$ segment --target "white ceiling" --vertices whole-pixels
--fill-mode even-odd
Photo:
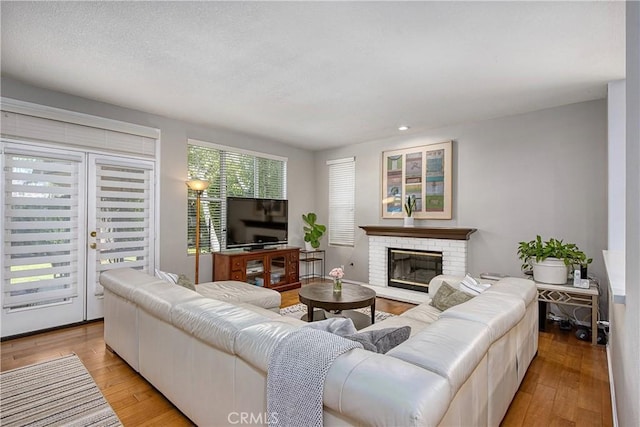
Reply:
[[[1,2],[1,74],[42,87],[182,120],[254,134],[314,150],[395,136],[401,123],[411,125],[410,134],[441,126],[479,120],[605,97],[607,81],[624,78],[624,2],[164,2]]]

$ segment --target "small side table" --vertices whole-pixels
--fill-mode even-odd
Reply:
[[[555,285],[536,282],[538,292],[539,310],[539,330],[544,331],[547,318],[547,309],[548,303],[590,308],[591,312],[592,344],[597,345],[598,327],[598,315],[599,293],[598,287],[593,283],[588,289],[579,288],[566,285]]]
[[[319,278],[324,278],[325,272],[325,250],[317,249],[313,250],[300,250],[300,263],[306,266],[305,270],[305,274],[300,276],[300,280],[306,279],[307,284],[311,279],[318,277]],[[320,263],[320,271],[316,274],[316,263]]]
[[[317,316],[313,308],[320,308],[329,311],[336,310],[341,311],[341,316],[351,318],[357,330],[375,323],[375,314],[376,292],[364,286],[346,283],[343,283],[341,293],[334,292],[332,283],[314,284],[302,287],[299,291],[299,301],[307,306],[307,314],[301,319],[310,322],[317,320],[324,320]],[[362,308],[370,306],[371,312],[370,321],[365,314],[351,310],[357,308]]]

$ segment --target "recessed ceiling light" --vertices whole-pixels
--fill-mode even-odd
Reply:
[[[398,130],[401,131],[405,131],[410,129],[410,127],[405,125],[398,127]]]

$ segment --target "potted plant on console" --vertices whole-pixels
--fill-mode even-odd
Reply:
[[[543,242],[542,238],[538,235],[535,239],[528,242],[523,241],[519,243],[517,254],[523,263],[521,268],[526,271],[532,270],[534,280],[538,282],[553,284],[566,284],[568,279],[569,269],[585,266],[591,262],[592,258],[587,258],[584,252],[580,251],[578,247],[572,243],[565,243],[561,240],[553,238]]]
[[[326,231],[326,226],[321,224],[317,224],[317,215],[311,211],[310,213],[302,215],[302,219],[306,225],[303,226],[304,234],[305,247],[308,251],[320,248],[320,240]]]
[[[414,218],[412,215],[416,208],[416,200],[415,196],[407,196],[407,200],[404,205],[404,208],[406,215],[404,219],[404,227],[414,227]]]

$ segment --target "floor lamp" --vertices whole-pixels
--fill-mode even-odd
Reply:
[[[199,266],[200,244],[200,201],[203,191],[207,189],[209,185],[208,181],[196,179],[192,179],[185,182],[189,189],[193,190],[196,194],[196,218],[195,241],[195,247],[196,251],[195,256],[195,284],[199,284]]]

